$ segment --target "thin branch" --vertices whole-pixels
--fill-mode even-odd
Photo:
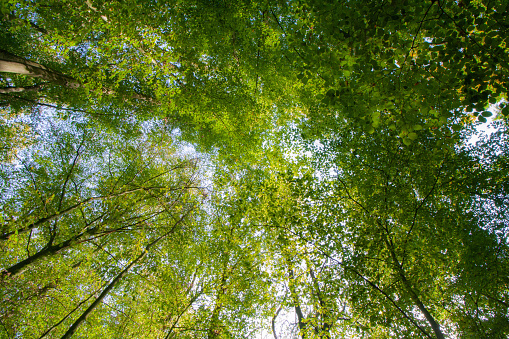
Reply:
[[[13,337],[9,332],[7,328],[3,322],[1,317],[0,319],[0,322],[4,328],[5,329],[5,333],[7,334],[9,339],[13,338]]]
[[[347,194],[349,199],[352,201],[368,214],[368,216],[371,216],[371,214],[362,204],[352,197],[346,185],[343,180],[340,179],[339,176],[335,179],[338,181],[343,185]]]
[[[275,326],[275,322],[277,317],[282,309],[283,305],[282,303],[277,310],[275,314],[272,318],[271,325],[272,323],[272,330],[274,337],[274,339],[278,339]]]
[[[425,197],[420,203],[417,207],[414,212],[412,223],[410,228],[407,233],[403,246],[404,250],[403,251],[403,261],[404,259],[404,255],[406,251],[406,244],[415,225],[417,214],[419,210],[424,204],[427,200],[432,194],[435,189],[438,182],[440,178],[440,175],[442,171],[444,164],[443,162],[442,164],[437,175],[434,183],[432,187]]]
[[[399,77],[400,76],[402,72],[408,57],[414,48],[415,42],[420,33],[423,23],[427,16],[430,10],[436,1],[437,0],[432,0],[431,4],[427,9],[422,19],[419,24],[417,31],[414,36],[410,50],[408,52],[405,57],[404,61],[401,66],[400,68],[400,72],[398,76]]]
[[[30,230],[46,222],[51,221],[56,219],[62,215],[67,214],[84,205],[92,201],[104,199],[109,198],[119,197],[142,190],[150,192],[150,188],[141,187],[129,190],[122,192],[100,196],[91,197],[81,201],[63,210],[57,212],[47,217],[41,218],[38,220],[23,228],[10,232],[0,235],[0,240],[5,240],[17,232],[20,234]]]
[[[46,87],[49,83],[50,82],[45,82],[45,83],[29,86],[21,87],[23,86],[15,87],[10,87],[12,86],[4,87],[0,88],[0,94],[19,93],[21,92],[38,91]]]
[[[26,247],[27,252],[28,256],[29,258],[30,256],[30,252],[29,247],[32,235],[32,230],[31,228],[29,235]]]
[[[177,317],[177,318],[169,330],[169,331],[165,337],[165,339],[169,339],[180,319],[185,313],[200,296],[203,293],[200,291],[194,296],[193,296],[189,302],[179,314]]]

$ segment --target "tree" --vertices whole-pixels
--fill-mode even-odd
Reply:
[[[500,43],[505,40],[507,24],[501,21],[501,13],[508,9],[506,2],[492,2],[472,1],[458,3],[441,1],[421,2],[404,1],[380,2],[352,1],[347,5],[319,2],[289,2],[291,17],[275,17],[285,37],[288,58],[294,62],[301,84],[301,106],[305,109],[309,127],[313,134],[322,134],[324,130],[332,132],[337,124],[342,124],[344,118],[356,128],[372,133],[380,126],[392,126],[406,144],[411,143],[422,130],[459,122],[452,119],[474,114],[483,122],[490,113],[481,114],[488,106],[506,97],[507,54]]]
[[[112,120],[134,114],[138,120],[156,116],[175,128],[179,128],[187,137],[207,149],[230,143],[236,149],[248,139],[255,142],[268,117],[267,110],[273,103],[267,98],[258,98],[256,87],[260,81],[252,77],[259,77],[266,68],[260,60],[261,41],[256,35],[260,35],[262,22],[252,20],[242,14],[247,9],[245,4],[217,7],[204,3],[168,3],[155,10],[150,2],[114,2],[98,5],[90,2],[71,3],[50,2],[41,7],[25,1],[16,7],[2,7],[5,18],[3,34],[4,48],[1,55],[0,72],[4,72],[2,95],[7,104],[14,108],[53,103],[83,111],[97,120],[112,124]],[[230,49],[245,50],[244,54],[230,53]],[[129,17],[145,18],[134,23]],[[258,63],[256,69],[252,69],[254,62]],[[235,135],[243,135],[238,141]],[[225,42],[231,47],[224,49]]]
[[[64,124],[46,132],[43,142],[33,146],[31,156],[25,155],[32,163],[22,163],[23,167],[12,172],[11,181],[17,183],[3,197],[3,214],[11,216],[3,222],[2,243],[2,271],[4,311],[2,317],[8,335],[19,333],[29,336],[41,334],[48,321],[60,317],[71,307],[75,313],[80,307],[86,307],[89,298],[75,306],[82,293],[109,280],[113,272],[135,253],[144,241],[149,243],[144,251],[104,289],[102,297],[106,296],[129,271],[132,267],[143,259],[149,250],[180,228],[184,220],[192,219],[189,212],[199,204],[200,198],[195,176],[196,164],[193,160],[180,160],[169,153],[171,139],[155,130],[137,140],[115,139],[112,134],[107,142],[102,135],[94,135],[87,129],[70,130],[71,126]],[[37,310],[45,307],[56,308],[49,319],[28,326],[14,317],[20,311],[28,320]],[[46,290],[53,292],[60,290],[54,295],[60,306],[44,300]],[[89,285],[84,289],[72,283],[83,274],[90,277],[82,282]],[[60,330],[74,317],[70,316],[58,325]],[[81,321],[102,301],[97,299]],[[75,331],[81,322],[77,321],[71,332]]]
[[[490,169],[504,158],[504,131],[499,131],[489,140],[474,146],[467,145],[440,149],[434,144],[441,141],[429,133],[410,147],[402,146],[389,128],[383,135],[356,133],[345,127],[317,148],[314,143],[301,141],[313,155],[312,161],[303,158],[294,164],[273,165],[246,176],[242,197],[250,207],[245,214],[252,226],[263,224],[268,235],[266,245],[273,253],[273,259],[283,282],[287,279],[289,286],[287,310],[294,309],[301,337],[356,336],[445,337],[453,334],[480,337],[504,337],[507,327],[507,318],[503,315],[507,293],[505,274],[507,244],[504,239],[507,230],[505,218],[505,189],[499,176],[503,173]]]
[[[355,1],[165,1],[19,1],[0,3],[0,138],[0,206],[0,333],[6,337],[42,338],[47,337],[239,338],[264,336],[277,338],[394,337],[425,338],[465,337],[502,338],[508,335],[507,153],[508,5],[505,1]],[[470,140],[478,126],[495,113],[494,132],[474,145]]]

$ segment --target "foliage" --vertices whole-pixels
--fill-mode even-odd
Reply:
[[[446,338],[505,338],[509,333],[507,182],[509,152],[507,136],[509,62],[507,1],[462,0],[323,1],[193,1],[10,0],[0,3],[0,281],[0,336],[8,338],[125,338],[247,338],[263,336],[278,338]],[[490,135],[478,132],[491,119]]]

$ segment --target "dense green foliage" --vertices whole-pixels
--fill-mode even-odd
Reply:
[[[264,1],[46,0],[6,0],[0,6],[0,338],[130,338],[506,338],[509,334],[509,223],[506,213],[509,202],[508,90],[509,86],[509,3],[505,0]],[[492,133],[482,133],[489,117]]]

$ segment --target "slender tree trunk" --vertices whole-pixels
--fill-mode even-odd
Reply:
[[[75,242],[79,240],[85,236],[93,234],[97,231],[97,227],[88,231],[79,234],[67,240],[55,245],[52,245],[51,242],[38,252],[24,260],[6,269],[0,273],[0,279],[3,279],[7,277],[14,277],[24,272],[28,267],[30,265],[46,257],[53,255],[66,248],[71,246]]]
[[[276,319],[282,309],[282,304],[277,310],[275,314],[272,318],[271,324],[272,326],[272,330],[274,338],[274,339],[278,339],[276,331],[276,327],[275,325]]]
[[[60,339],[66,339],[71,337],[76,331],[79,327],[87,318],[91,313],[102,301],[105,297],[125,275],[129,272],[131,268],[145,257],[148,251],[147,247],[141,254],[128,265],[125,269],[121,271],[103,291],[99,296],[85,311],[73,324],[68,330]]]
[[[288,266],[289,283],[289,287],[291,296],[293,300],[295,311],[297,315],[298,323],[302,338],[306,338],[305,332],[304,332],[306,327],[306,323],[304,322],[305,318],[302,311],[298,297],[295,290],[293,286],[294,278],[294,272],[292,268]],[[289,266],[289,261],[288,264]]]
[[[212,314],[208,331],[207,338],[210,339],[218,338],[220,334],[219,323],[219,314],[221,309],[221,305],[219,300],[216,300],[216,303],[213,310]]]
[[[321,310],[322,311],[317,313],[322,316],[322,320],[323,322],[322,326],[317,326],[316,331],[320,338],[329,339],[330,337],[330,329],[332,326],[332,319],[328,318],[327,305],[323,299],[321,291],[317,280],[315,276],[312,268],[310,268],[309,271],[313,284],[320,306]]]
[[[384,237],[385,244],[390,253],[392,259],[407,293],[409,294],[411,299],[421,312],[424,316],[432,328],[437,339],[445,339],[443,334],[438,323],[427,309],[418,296],[411,285],[410,281],[406,278],[405,273],[391,245],[386,237]]]
[[[410,283],[405,276],[400,274],[402,280],[413,302],[414,302],[426,319],[431,326],[434,332],[437,339],[445,339],[443,334],[438,323],[424,305],[412,288]]]
[[[57,327],[70,316],[79,308],[86,302],[92,298],[100,289],[96,291],[95,291],[85,299],[79,303],[68,313],[58,322],[52,326],[42,334],[39,338],[40,339],[44,338],[46,335],[50,333],[53,329]]]
[[[225,294],[226,288],[226,273],[228,265],[228,261],[227,259],[224,265],[220,284],[217,291],[216,298],[216,302],[213,309],[212,313],[209,327],[207,335],[208,339],[220,338],[221,330],[219,327],[220,323],[219,318],[222,305],[221,297]]]
[[[183,310],[178,314],[177,319],[176,319],[165,337],[165,339],[170,339],[170,336],[175,333],[173,331],[178,324],[180,319],[187,311],[199,297],[201,294],[202,293],[197,293],[189,302]]]
[[[122,192],[105,196],[90,197],[67,208],[59,211],[47,217],[41,218],[33,223],[23,228],[11,232],[5,233],[0,236],[0,240],[7,240],[8,238],[16,233],[21,234],[30,230],[46,222],[52,221],[61,216],[69,213],[83,205],[95,200],[118,197],[124,195],[138,191],[145,190],[150,190],[150,188],[142,188],[138,188]]]
[[[28,231],[33,229],[38,226],[46,222],[52,221],[61,216],[71,212],[76,209],[85,204],[93,200],[99,199],[92,197],[82,201],[63,210],[57,212],[47,217],[41,218],[33,223],[23,228],[10,232],[2,234],[0,237],[1,240],[7,240],[8,238],[16,233],[21,234]]]
[[[119,273],[103,291],[99,296],[83,313],[71,326],[65,334],[60,339],[66,339],[71,337],[92,312],[102,301],[105,297],[125,275],[129,272],[132,267],[142,260],[153,246],[166,237],[174,232],[177,227],[187,216],[192,210],[191,208],[186,214],[182,215],[180,219],[176,222],[170,230],[156,239],[145,247],[144,251],[137,257],[123,270]]]

